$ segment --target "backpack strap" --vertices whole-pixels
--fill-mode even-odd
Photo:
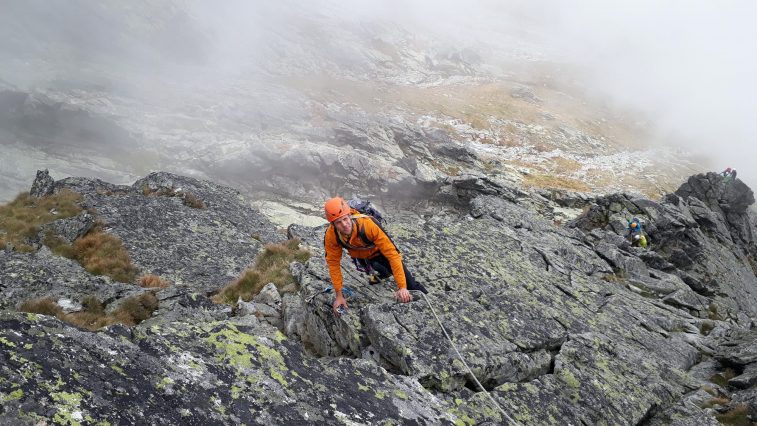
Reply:
[[[366,246],[353,246],[347,242],[343,241],[340,235],[335,226],[330,225],[333,230],[336,239],[339,244],[345,249],[360,250],[372,249],[376,246],[372,241],[367,238],[365,231],[362,227],[359,226],[356,219],[360,217],[371,217],[365,215],[359,214],[361,215],[354,215],[350,218],[353,222],[353,226],[356,228],[359,237]]]
[[[385,234],[399,254],[399,249],[381,224],[379,220],[369,215],[359,214],[352,216],[353,226],[355,226],[358,234],[358,236],[365,245],[360,247],[351,245],[347,242],[343,241],[333,224],[330,225],[333,230],[337,242],[345,249],[360,250],[371,249],[375,247],[375,243],[367,237],[364,227],[360,227],[356,219],[365,217],[366,218],[370,218],[381,230]]]

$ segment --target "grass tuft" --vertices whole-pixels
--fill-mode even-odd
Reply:
[[[605,274],[601,276],[601,279],[607,282],[614,283],[624,283],[626,282],[626,278],[624,273],[622,272],[618,272],[620,273]]]
[[[10,203],[0,206],[0,230],[2,235],[1,248],[8,244],[14,245],[16,251],[25,252],[35,251],[29,240],[35,237],[39,231],[40,226],[57,220],[78,215],[82,210],[78,203],[83,199],[81,195],[69,190],[63,190],[55,194],[40,198],[31,197],[28,193],[21,193]]]
[[[202,200],[197,197],[191,193],[182,193],[182,200],[183,204],[189,207],[200,209],[204,209],[205,205]]]
[[[138,282],[141,287],[148,288],[157,288],[161,289],[169,287],[170,283],[156,275],[150,274],[141,276],[138,280]]]
[[[731,402],[730,401],[729,399],[721,396],[713,398],[712,398],[702,403],[701,409],[702,408],[712,408],[716,406],[724,406]]]
[[[273,282],[281,293],[288,286],[295,289],[296,281],[289,271],[289,264],[293,261],[303,263],[310,258],[310,252],[299,247],[300,241],[296,239],[292,239],[280,244],[269,244],[265,246],[265,250],[257,258],[254,267],[247,270],[235,281],[219,290],[213,298],[214,303],[236,303],[240,296],[243,300],[250,301],[268,282]]]
[[[85,236],[76,240],[73,244],[69,244],[61,238],[51,233],[47,233],[43,239],[43,243],[50,248],[54,254],[75,260],[81,264],[87,271],[95,275],[104,275],[121,282],[133,282],[137,274],[138,270],[133,266],[129,255],[119,238],[115,236],[102,231],[102,225],[98,224]]]
[[[104,275],[121,282],[133,282],[138,272],[136,268],[132,265],[130,257],[119,238],[115,236],[101,231],[97,226],[94,231],[75,241],[72,248],[73,257],[89,272],[95,275]]]
[[[21,304],[19,308],[20,311],[52,316],[58,316],[63,314],[62,308],[51,298],[39,298],[26,301]]]
[[[749,426],[753,425],[749,417],[749,408],[747,404],[740,404],[732,409],[724,413],[715,415],[716,419],[721,423],[726,425],[741,426]]]
[[[131,297],[124,300],[115,311],[110,314],[106,313],[104,304],[94,296],[87,296],[81,301],[82,307],[81,311],[66,314],[53,298],[42,298],[29,300],[22,303],[19,308],[20,311],[52,316],[75,326],[89,330],[94,331],[106,326],[118,323],[133,326],[149,318],[159,305],[157,297],[150,291],[137,296]]]
[[[146,292],[139,296],[128,298],[121,303],[118,309],[113,312],[113,317],[121,323],[132,326],[137,324],[151,317],[152,313],[159,307],[159,301],[153,292]]]

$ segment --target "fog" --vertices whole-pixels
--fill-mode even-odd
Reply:
[[[638,111],[654,136],[649,144],[674,144],[707,161],[713,170],[719,171],[729,166],[737,169],[741,178],[757,188],[757,173],[753,169],[757,145],[753,140],[757,130],[757,59],[753,45],[757,37],[757,3],[746,1],[713,2],[709,1],[636,1],[623,3],[599,1],[560,2],[556,1],[391,1],[385,2],[315,2],[310,6],[328,16],[338,17],[337,24],[395,23],[415,33],[435,38],[441,42],[460,47],[472,47],[482,53],[508,53],[517,48],[529,49],[534,57],[571,66],[571,76],[589,92],[621,107]],[[253,23],[249,26],[226,26],[225,41],[239,34],[237,28],[255,28],[260,21],[251,18],[260,15],[258,6],[240,3],[226,3],[225,9],[205,10],[201,16],[235,16],[230,21]],[[288,18],[283,8],[267,8],[266,21],[269,29],[281,25],[275,20]],[[267,42],[263,32],[244,37],[259,47]],[[484,57],[484,61],[496,64],[496,57]],[[231,51],[230,58],[240,53]]]
[[[707,160],[713,170],[720,171],[729,166],[738,169],[740,178],[757,189],[757,173],[754,169],[757,150],[757,57],[754,46],[757,35],[757,3],[746,1],[635,1],[631,2],[581,1],[542,1],[429,2],[424,4],[417,2],[403,14],[403,19],[415,20],[414,28],[421,27],[443,37],[473,44],[478,42],[508,48],[517,42],[536,49],[542,59],[571,65],[572,75],[587,91],[621,107],[638,111],[654,135],[651,144],[673,144]]]
[[[276,74],[309,73],[316,67],[326,74],[344,66],[360,75],[369,59],[361,55],[359,44],[349,44],[350,37],[361,33],[382,32],[382,27],[400,27],[412,35],[434,41],[438,46],[475,49],[490,72],[518,51],[571,72],[566,77],[583,87],[587,94],[635,111],[649,125],[653,143],[675,144],[709,160],[711,169],[719,171],[728,166],[738,169],[740,178],[757,188],[757,173],[752,170],[757,145],[751,142],[757,128],[757,82],[757,58],[754,54],[756,4],[749,2],[670,1],[666,2],[540,1],[376,1],[252,2],[247,1],[138,3],[70,3],[51,0],[47,2],[4,1],[0,17],[4,66],[0,79],[25,88],[67,78],[94,81],[119,93],[158,98],[175,85],[186,87],[201,86],[207,91],[232,85],[235,79],[274,78]]]
[[[754,169],[757,145],[754,141],[757,130],[757,57],[752,43],[757,39],[757,28],[754,24],[757,8],[754,2],[671,1],[667,2],[635,1],[620,5],[615,2],[583,1],[555,5],[545,22],[559,32],[548,32],[547,43],[565,54],[567,59],[581,66],[583,73],[580,77],[587,87],[605,94],[618,103],[632,107],[649,115],[659,142],[679,144],[691,151],[711,159],[711,167],[720,171],[728,166],[736,168],[740,177],[754,188],[757,183],[757,173]]]

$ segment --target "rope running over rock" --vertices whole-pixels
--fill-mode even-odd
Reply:
[[[445,336],[455,351],[459,359],[463,364],[472,378],[478,386],[489,398],[499,410],[503,416],[509,420],[514,425],[520,426],[520,424],[511,418],[484,387],[481,384],[465,361],[447,332],[426,295],[426,294],[418,290],[409,290],[412,292],[421,294],[426,303],[431,310],[437,322],[440,326]]]

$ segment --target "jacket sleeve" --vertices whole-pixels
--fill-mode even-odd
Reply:
[[[395,281],[399,289],[406,289],[407,285],[401,255],[395,245],[383,230],[371,220],[369,219],[364,221],[366,235],[376,246],[384,257],[389,261]]]
[[[324,238],[324,245],[326,261],[335,295],[341,293],[343,286],[343,278],[340,264],[343,250],[341,245],[336,240],[335,231],[332,224],[327,229]]]

